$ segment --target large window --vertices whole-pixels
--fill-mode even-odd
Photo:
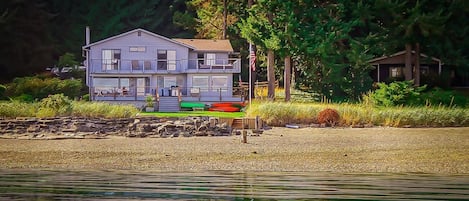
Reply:
[[[129,90],[130,86],[130,79],[128,78],[94,78],[93,80],[94,92],[98,94],[99,95],[105,95],[117,93],[121,93],[122,90]]]
[[[118,70],[121,57],[121,51],[117,49],[112,49],[108,50],[102,50],[102,69],[105,70]]]
[[[158,70],[176,70],[176,51],[172,50],[158,50],[157,55],[158,62],[157,66]]]
[[[212,91],[219,91],[219,90],[223,91],[227,91],[228,83],[228,77],[226,76],[212,76],[212,81],[211,85]]]
[[[209,83],[209,77],[207,76],[193,76],[192,79],[192,87],[195,88],[199,89],[201,91],[208,91]]]

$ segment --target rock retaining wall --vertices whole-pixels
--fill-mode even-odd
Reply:
[[[80,139],[85,138],[107,138],[111,136],[134,137],[177,137],[182,136],[186,137],[199,136],[226,136],[239,134],[239,131],[234,131],[231,126],[224,123],[219,123],[218,118],[208,117],[163,118],[151,117],[144,117],[117,119],[83,118],[72,117],[59,117],[55,118],[28,118],[6,119],[0,119],[0,138],[27,139],[63,139],[76,138]]]

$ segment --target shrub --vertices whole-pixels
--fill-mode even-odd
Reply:
[[[0,100],[6,100],[7,98],[5,94],[6,88],[6,86],[0,84]]]
[[[324,110],[320,111],[317,118],[319,123],[324,124],[325,124],[328,126],[334,126],[339,122],[340,118],[339,113],[334,109],[327,108]]]
[[[413,81],[403,81],[401,82],[393,82],[389,84],[378,83],[379,88],[370,94],[371,99],[375,105],[384,106],[410,105],[410,104],[419,102],[419,96],[422,91],[425,90],[426,86],[418,87],[413,86]]]
[[[453,106],[461,107],[465,107],[468,103],[468,102],[467,98],[463,95],[457,92],[453,91],[443,90],[439,88],[435,88],[428,92],[422,93],[421,98],[422,101],[420,105],[436,106],[440,106],[455,107]]]
[[[72,109],[71,100],[62,94],[55,94],[41,100],[39,104],[39,109],[40,115],[44,114],[48,114],[45,116],[55,116],[70,115],[72,111]]]
[[[33,96],[32,96],[28,94],[21,94],[21,95],[14,98],[14,100],[24,102],[33,102],[34,100]]]
[[[90,101],[90,94],[86,94],[82,96],[82,100],[85,101]]]
[[[12,83],[7,84],[6,95],[10,97],[17,97],[26,94],[30,95],[34,99],[41,99],[45,98],[49,95],[62,93],[70,98],[74,98],[79,96],[82,85],[81,81],[78,79],[70,80],[72,79],[65,80],[61,80],[57,78],[49,78],[42,76],[37,76],[31,77],[15,78]]]

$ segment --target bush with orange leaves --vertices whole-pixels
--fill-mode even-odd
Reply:
[[[332,126],[332,127],[338,124],[340,119],[339,113],[334,109],[327,108],[320,112],[319,111],[318,118],[318,122],[321,124],[326,124],[326,126]]]

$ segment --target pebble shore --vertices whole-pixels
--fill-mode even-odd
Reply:
[[[0,139],[0,169],[35,169],[108,170],[183,171],[226,170],[247,171],[319,171],[349,173],[365,173],[384,172],[403,173],[414,172],[448,174],[469,174],[469,127],[453,128],[309,128],[293,129],[277,127],[266,131],[259,136],[248,136],[248,143],[242,143],[240,137],[236,135],[214,137],[166,138],[131,138],[123,136],[109,136],[105,139],[30,140],[10,139]]]

